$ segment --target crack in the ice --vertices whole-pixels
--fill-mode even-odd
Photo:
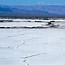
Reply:
[[[6,46],[0,46],[0,49],[14,49],[18,48],[26,43],[23,39],[23,41],[22,44],[18,44],[18,45],[14,47]]]
[[[27,61],[27,59],[33,57],[38,56],[44,54],[48,54],[46,53],[37,53],[39,54],[35,54],[28,56],[24,57],[20,57],[22,58],[24,63],[26,63],[26,65],[30,65],[29,64]]]
[[[37,53],[39,54],[29,55],[31,56],[21,57],[25,59],[30,58],[36,56],[38,56],[42,54],[48,54],[46,53]]]
[[[24,40],[23,43],[19,45],[18,45],[14,48],[18,48],[26,43]]]
[[[1,46],[0,49],[13,49],[13,47],[7,46]]]
[[[27,61],[28,60],[23,60],[23,61],[26,65],[30,65],[29,64]]]
[[[11,37],[9,38],[13,37],[17,37],[18,35],[18,37],[22,35],[24,35],[24,32],[23,34],[11,36],[8,36],[8,38]]]

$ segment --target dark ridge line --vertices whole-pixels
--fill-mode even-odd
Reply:
[[[0,18],[10,18],[17,19],[18,18],[25,19],[23,18],[28,19],[42,19],[55,18],[65,18],[65,14],[64,16],[60,15],[62,16],[21,16],[23,15],[19,16],[1,16],[0,14]]]
[[[22,27],[18,27],[12,26],[14,27],[0,27],[0,29],[38,29],[47,28],[49,27],[24,27],[20,26]]]

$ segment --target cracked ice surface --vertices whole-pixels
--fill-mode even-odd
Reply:
[[[0,65],[65,65],[65,29],[0,29]]]

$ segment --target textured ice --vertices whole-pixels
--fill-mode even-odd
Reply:
[[[51,28],[53,29],[0,29],[0,65],[65,65],[65,29],[55,29]]]

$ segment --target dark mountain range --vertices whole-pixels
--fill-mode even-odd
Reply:
[[[65,16],[65,6],[51,5],[42,5],[28,6],[13,6],[1,5],[0,8],[0,16],[52,16],[50,17],[55,16]]]

